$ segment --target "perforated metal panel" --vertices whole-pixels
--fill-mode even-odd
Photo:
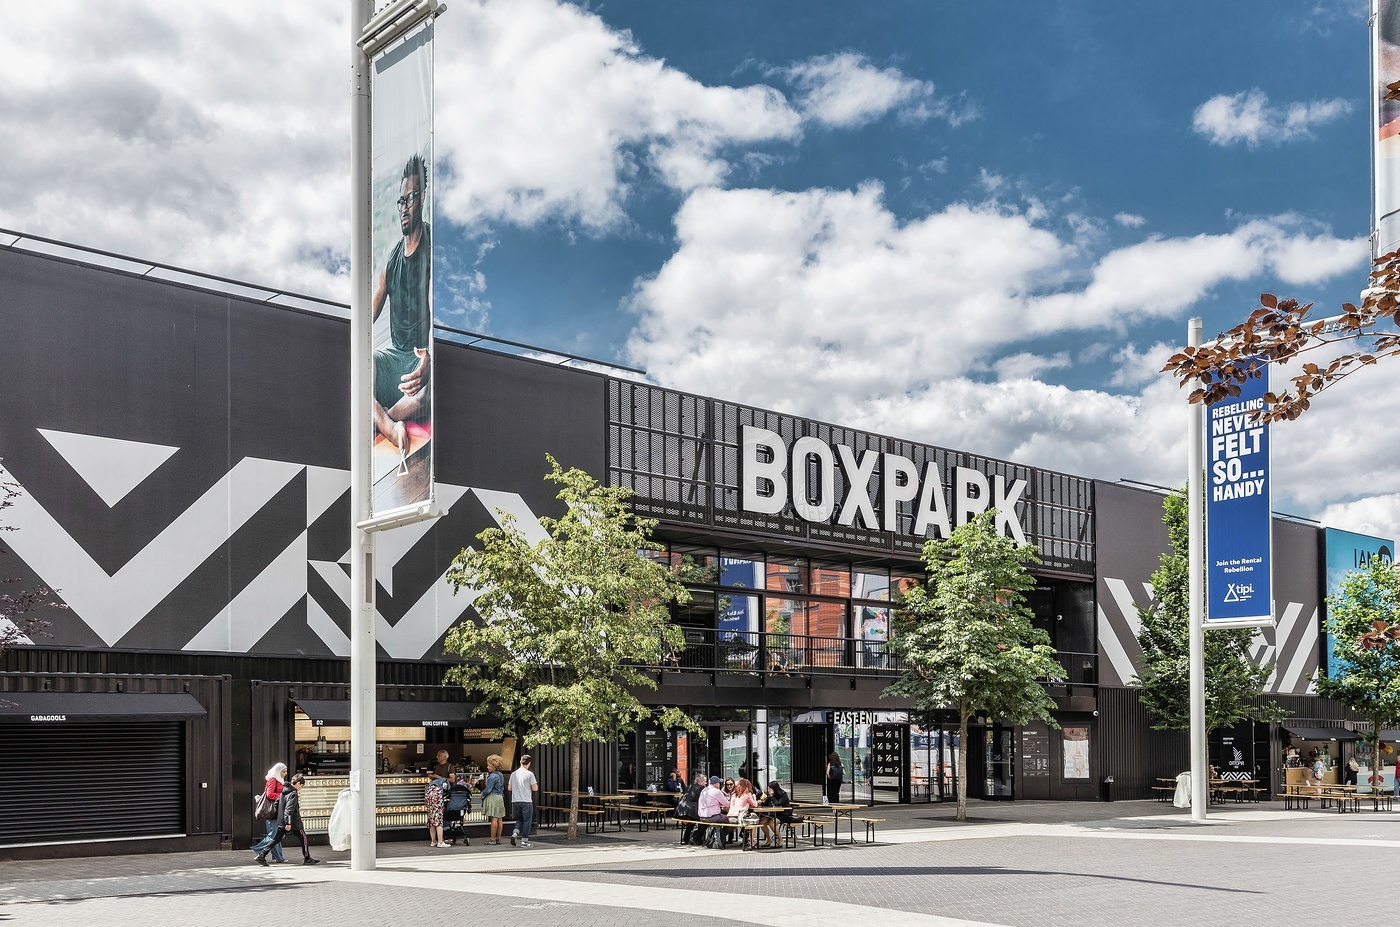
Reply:
[[[635,510],[663,521],[755,533],[836,549],[918,558],[924,538],[914,536],[915,501],[896,504],[894,532],[859,517],[846,527],[835,517],[828,523],[809,523],[798,516],[790,504],[772,516],[743,510],[740,503],[740,449],[743,426],[754,426],[778,433],[790,448],[799,437],[811,436],[831,445],[848,445],[860,461],[868,454],[895,453],[913,462],[921,476],[930,464],[936,465],[946,498],[952,496],[955,468],[964,466],[1007,481],[1026,480],[1020,511],[1028,539],[1039,546],[1046,569],[1089,575],[1095,570],[1093,483],[1085,479],[773,412],[671,391],[630,381],[610,380],[609,385],[609,482],[636,491]],[[878,513],[882,462],[876,463],[867,490]],[[845,468],[836,466],[834,498],[845,501],[849,488]]]

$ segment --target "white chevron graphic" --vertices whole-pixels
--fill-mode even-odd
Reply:
[[[108,645],[115,644],[302,470],[302,465],[245,457],[120,569],[110,576],[28,492],[16,498],[7,519],[17,529],[5,538],[10,547],[49,587],[56,589],[72,610]],[[20,481],[4,467],[0,467],[0,481]]]
[[[452,624],[456,623],[475,600],[476,594],[468,588],[455,596],[444,572],[393,626],[376,613],[376,642],[394,659],[418,659],[424,656]],[[376,579],[392,595],[392,572],[396,564],[432,526],[432,521],[379,533],[376,537]],[[346,656],[349,652],[349,639],[312,597],[308,596],[308,624],[336,655]],[[338,562],[311,561],[311,566],[347,607],[351,609],[349,577],[341,565],[349,562],[349,548]],[[471,489],[439,482],[436,487],[438,505],[445,514]],[[517,494],[518,508],[528,513],[529,509]],[[538,520],[531,514],[528,519],[538,527]]]
[[[1293,692],[1297,690],[1302,675],[1310,657],[1316,655],[1318,636],[1318,610],[1314,609],[1309,620],[1305,623],[1299,643],[1278,691],[1283,692]],[[1304,689],[1312,689],[1312,684],[1310,680]]]
[[[177,451],[177,447],[106,437],[42,429],[37,430],[110,508],[119,502]]]
[[[1136,675],[1136,670],[1124,649],[1111,622],[1102,605],[1098,609],[1098,639],[1100,648],[1112,667],[1120,682],[1125,685]]]

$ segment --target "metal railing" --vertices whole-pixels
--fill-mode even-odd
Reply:
[[[684,627],[685,645],[678,652],[665,647],[659,666],[668,670],[733,673],[768,676],[844,675],[896,676],[904,670],[901,662],[891,651],[887,641],[794,634],[785,632],[738,631]],[[1081,687],[1097,685],[1097,654],[1060,651],[1056,658],[1064,670],[1065,679],[1053,685]]]

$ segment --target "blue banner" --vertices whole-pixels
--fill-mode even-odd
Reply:
[[[1263,395],[1268,389],[1267,367],[1264,375],[1242,383],[1240,395],[1206,407],[1206,547],[1207,583],[1206,624],[1259,625],[1272,624],[1270,443],[1269,426],[1255,420],[1254,413],[1264,408]]]
[[[1338,593],[1349,572],[1366,570],[1372,559],[1378,558],[1385,562],[1393,562],[1394,541],[1326,527],[1324,534],[1325,556],[1325,591],[1328,598]],[[1329,632],[1325,634],[1326,673],[1329,678],[1336,678],[1344,672],[1344,667],[1334,654],[1334,638]]]

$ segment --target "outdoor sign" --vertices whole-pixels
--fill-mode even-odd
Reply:
[[[1339,592],[1342,584],[1350,572],[1366,569],[1373,559],[1378,558],[1385,562],[1392,562],[1395,546],[1393,539],[1384,539],[1326,527],[1324,535],[1325,561],[1325,588],[1328,598]],[[1328,678],[1337,678],[1344,668],[1334,654],[1334,639],[1330,633],[1325,633],[1325,665]]]
[[[1400,79],[1400,0],[1372,0],[1371,93],[1373,136],[1373,201],[1374,256],[1384,255],[1400,246],[1400,102],[1384,100],[1387,85]]]
[[[871,732],[871,755],[869,759],[871,782],[872,786],[878,788],[899,788],[903,780],[903,749],[904,727],[892,725],[875,725]]]
[[[1268,390],[1267,367],[1263,375],[1241,383],[1240,394],[1207,407],[1205,504],[1207,585],[1206,626],[1252,626],[1272,624],[1272,536],[1269,426],[1257,421],[1254,413],[1264,408],[1263,394]]]
[[[373,140],[372,163],[373,269],[371,310],[373,314],[372,441],[370,520],[385,520],[414,507],[431,508],[434,496],[434,466],[432,444],[434,413],[432,211],[434,184],[432,138],[433,71],[431,22],[373,60]]]

